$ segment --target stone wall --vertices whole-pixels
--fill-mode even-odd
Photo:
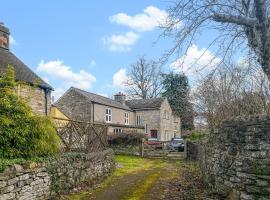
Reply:
[[[41,115],[45,115],[46,111],[46,107],[45,105],[46,101],[45,94],[45,90],[38,87],[34,87],[27,84],[19,84],[17,88],[17,90],[18,96],[28,103],[28,105],[32,108],[34,113]],[[51,104],[51,92],[48,92],[47,95],[47,112],[49,113],[50,108]]]
[[[214,133],[210,134],[210,137],[207,142],[193,143],[187,142],[187,158],[197,160],[203,172],[205,182],[207,183],[210,188],[219,195],[222,200],[226,198],[235,200],[239,199],[243,200],[256,199],[270,199],[270,116],[255,116],[257,117],[242,118],[238,118],[225,121],[222,124]]]
[[[84,184],[91,185],[103,179],[111,173],[115,166],[112,149],[101,152],[88,154],[71,153],[56,157],[51,159],[45,163],[41,164],[31,164],[27,168],[19,165],[16,165],[6,168],[4,172],[0,174],[0,200],[6,200],[10,199],[21,200],[33,200],[46,199],[64,192],[68,192],[75,187]]]

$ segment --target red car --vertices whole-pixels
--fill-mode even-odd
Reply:
[[[158,141],[158,139],[156,138],[148,138],[147,142],[146,140],[145,143],[146,144],[155,148],[162,148],[162,142]]]

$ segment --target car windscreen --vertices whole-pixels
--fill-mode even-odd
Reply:
[[[183,143],[184,142],[183,139],[175,139],[174,138],[173,143]]]

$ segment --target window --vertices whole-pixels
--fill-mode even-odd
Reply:
[[[141,125],[141,117],[142,116],[138,115],[136,117],[136,125],[139,125],[137,126]]]
[[[125,125],[129,125],[129,113],[127,112],[125,112]]]
[[[113,132],[114,132],[115,135],[120,135],[122,133],[122,129],[118,128],[115,128]]]
[[[165,119],[169,119],[169,115],[168,111],[164,111],[164,117]]]
[[[145,134],[149,133],[148,132],[148,128],[146,123],[145,125]]]
[[[112,110],[110,108],[106,108],[106,115],[105,116],[107,124],[108,122],[112,122]]]

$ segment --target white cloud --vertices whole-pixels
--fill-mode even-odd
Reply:
[[[109,46],[109,50],[114,51],[129,51],[131,50],[131,46],[135,44],[139,37],[139,35],[131,31],[128,32],[124,34],[113,35],[109,37],[104,39],[104,44]]]
[[[187,51],[186,55],[183,56],[175,61],[176,62],[171,63],[170,67],[176,71],[180,72],[184,72],[186,75],[190,76],[194,76],[208,72],[216,67],[219,62],[221,61],[221,59],[217,57],[210,51],[204,48],[200,49],[195,45],[192,45]]]
[[[113,75],[113,87],[120,88],[122,89],[125,88],[125,83],[127,82],[128,78],[128,76],[126,72],[126,71],[127,70],[122,68]]]
[[[109,95],[105,93],[98,93],[96,94],[100,95],[104,97],[107,97],[108,99]]]
[[[96,61],[92,59],[90,63],[91,68],[92,67],[95,67],[96,65]]]
[[[152,6],[147,6],[143,11],[143,13],[140,13],[133,16],[131,16],[125,13],[119,13],[110,17],[110,22],[112,23],[116,23],[118,24],[127,26],[137,31],[141,32],[146,31],[150,31],[157,27],[165,22],[168,16],[168,13],[164,10],[160,10],[159,8]]]
[[[14,39],[12,35],[9,36],[9,41],[10,45],[17,45],[18,44],[15,39]]]
[[[58,60],[45,62],[43,59],[39,64],[36,71],[44,73],[51,76],[55,78],[59,81],[63,82],[65,86],[72,86],[77,87],[81,89],[87,90],[91,88],[96,79],[93,75],[83,70],[80,70],[79,73],[73,72],[70,66],[65,65],[62,61]]]
[[[53,91],[52,92],[52,98],[53,96],[52,100],[53,102],[51,103],[54,103],[64,94],[67,89],[66,87],[66,89],[62,88],[57,88]]]

